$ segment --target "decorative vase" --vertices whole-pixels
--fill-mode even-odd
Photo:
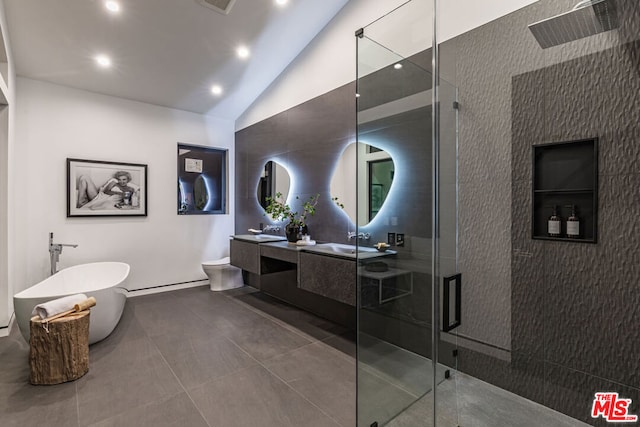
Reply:
[[[288,242],[295,243],[299,240],[300,230],[300,226],[296,225],[291,225],[293,224],[289,223],[285,226],[285,234]]]

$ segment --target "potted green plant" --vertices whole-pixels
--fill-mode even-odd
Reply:
[[[306,223],[307,217],[315,215],[315,206],[318,204],[319,194],[312,196],[302,204],[302,213],[293,210],[286,202],[279,191],[275,197],[266,197],[267,206],[265,209],[266,214],[275,220],[280,221],[289,220],[285,227],[285,234],[289,242],[296,242],[299,238],[299,234],[308,234],[308,228]],[[296,196],[296,201],[300,198]]]

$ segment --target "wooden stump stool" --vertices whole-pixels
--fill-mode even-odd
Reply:
[[[89,357],[88,343],[89,339],[89,328],[90,310],[80,311],[45,323],[37,316],[31,317],[30,328],[30,384],[40,385],[45,384],[49,385],[62,383],[80,378],[88,371]]]

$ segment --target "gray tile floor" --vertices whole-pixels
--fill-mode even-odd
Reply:
[[[74,382],[52,386],[33,386],[28,383],[28,347],[15,327],[10,337],[0,340],[0,426],[221,426],[225,427],[266,426],[355,426],[355,346],[347,330],[246,288],[222,293],[210,292],[207,286],[190,289],[129,299],[118,327],[107,339],[90,347],[90,370],[85,376]]]
[[[129,299],[119,325],[107,339],[90,347],[90,371],[76,382],[53,386],[33,386],[28,383],[28,347],[15,328],[10,337],[0,339],[0,426],[9,426],[200,426],[243,427],[356,426],[356,375],[355,346],[352,333],[334,324],[247,288],[220,293],[209,292],[208,286]],[[540,426],[532,420],[545,420],[545,426],[571,426],[571,419],[470,377],[458,374],[455,379],[442,383],[442,422],[445,427],[457,425],[456,410],[468,418],[460,418],[460,426]],[[408,375],[406,384],[392,371],[403,365],[421,367],[403,355],[400,360],[381,363],[370,353],[372,364],[361,367],[360,401],[370,405],[365,411],[389,418],[415,400],[417,390],[414,376]],[[430,426],[429,393],[389,423],[394,427]],[[482,411],[495,398],[501,400],[502,422]]]

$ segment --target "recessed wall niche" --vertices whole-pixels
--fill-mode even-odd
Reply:
[[[598,163],[597,138],[537,145],[532,147],[533,169],[533,186],[532,239],[557,240],[590,243],[597,243],[597,209]]]
[[[178,201],[178,214],[184,215],[211,214],[227,214],[227,197],[228,169],[227,164],[228,158],[226,149],[222,149],[182,144],[178,144]]]

